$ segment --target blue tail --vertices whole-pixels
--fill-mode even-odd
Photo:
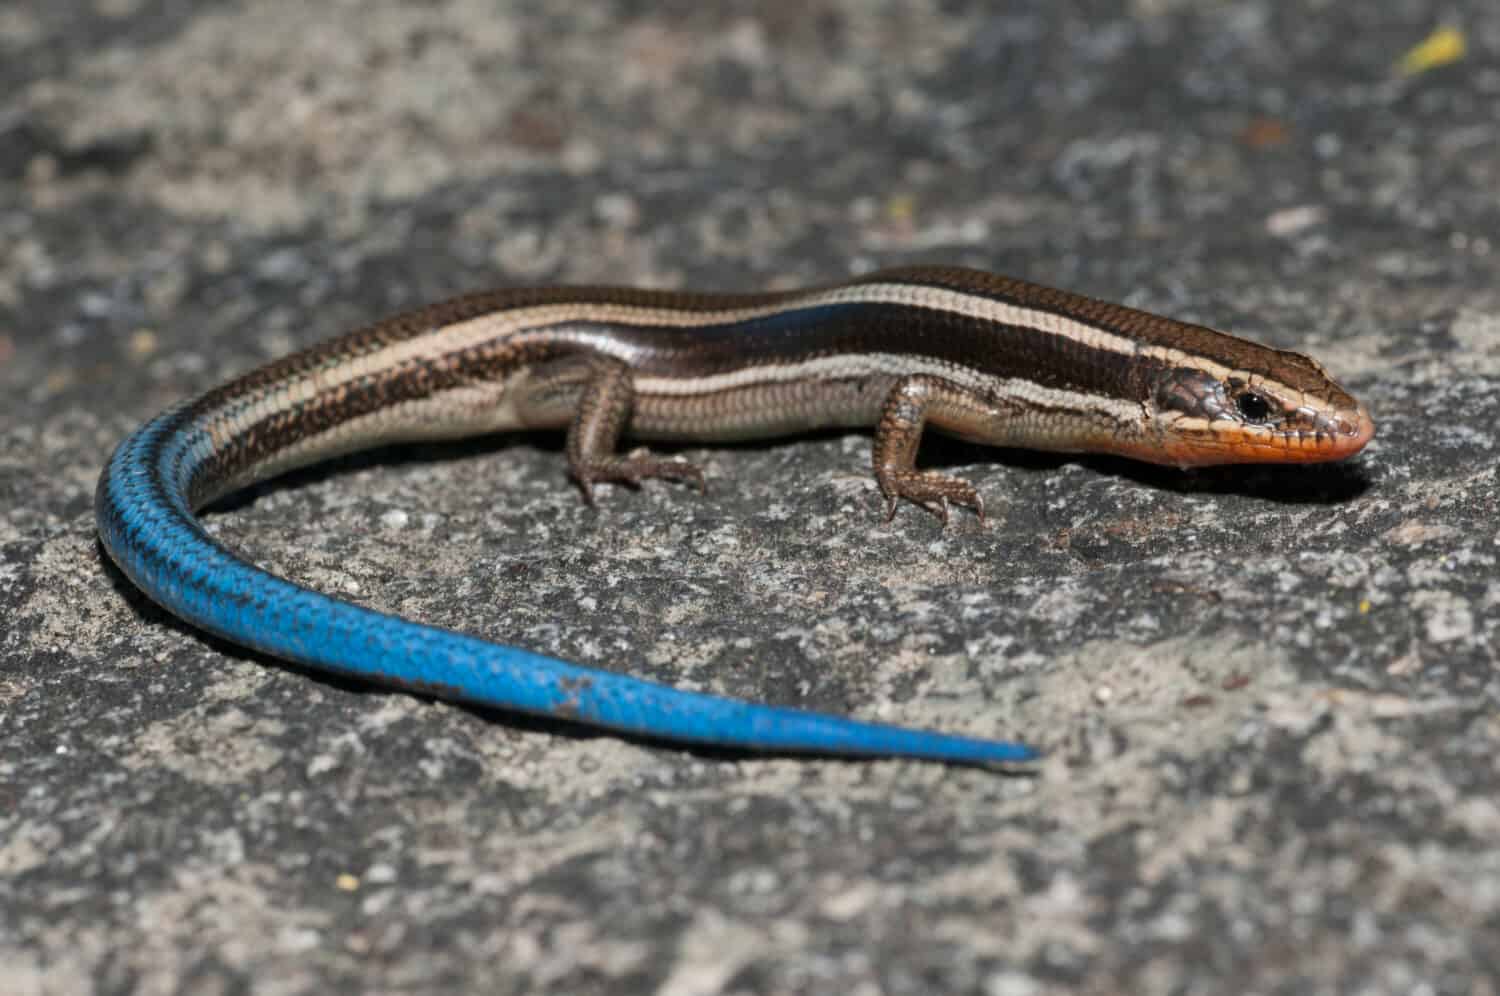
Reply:
[[[187,483],[210,445],[176,412],[168,412],[123,441],[100,479],[96,499],[97,526],[104,546],[123,572],[151,598],[184,620],[231,641],[286,660],[467,703],[525,712],[652,738],[743,750],[859,756],[903,757],[972,764],[1032,761],[1039,754],[1026,745],[928,732],[685,691],[436,628],[365,609],[273,576],[234,555],[203,531],[189,508]]]

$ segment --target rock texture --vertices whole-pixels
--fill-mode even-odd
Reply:
[[[1102,2],[560,3],[31,0],[0,12],[0,992],[935,993],[1495,992],[1500,938],[1500,587],[1496,456],[1500,390],[1500,19],[1484,0],[1429,4]],[[256,364],[387,312],[479,286],[559,280],[754,289],[830,279],[882,264],[943,260],[982,266],[1221,326],[1318,357],[1375,410],[1381,435],[1355,463],[1316,470],[1172,471],[935,445],[928,455],[981,485],[995,522],[940,527],[913,509],[884,524],[859,435],[689,451],[711,474],[707,498],[658,482],[586,509],[566,482],[558,439],[526,437],[372,455],[295,476],[211,515],[211,529],[276,572],[390,611],[691,687],[1040,743],[1049,759],[1019,777],[911,763],[836,763],[671,751],[315,678],[205,638],[156,611],[101,559],[90,515],[93,480],[113,444],[145,416]],[[1399,60],[1438,28],[1451,29],[1404,69]]]

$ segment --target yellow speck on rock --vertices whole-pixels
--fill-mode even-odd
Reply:
[[[136,358],[142,358],[150,356],[157,350],[158,340],[154,331],[148,328],[139,328],[130,334],[129,343],[129,350]]]
[[[1403,76],[1412,76],[1459,60],[1464,56],[1466,49],[1466,38],[1462,32],[1452,27],[1440,27],[1406,53],[1397,65],[1398,73]]]
[[[915,198],[909,194],[894,194],[889,197],[885,204],[885,213],[888,221],[899,224],[908,224],[912,221],[915,214],[916,206]]]
[[[1372,607],[1372,602],[1368,599],[1361,599],[1358,605],[1358,610],[1361,615],[1365,615],[1369,613]]]
[[[357,876],[347,873],[343,873],[337,876],[335,884],[340,891],[349,892],[356,891],[360,885],[360,880]]]

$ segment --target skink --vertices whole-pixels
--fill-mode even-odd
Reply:
[[[667,478],[703,485],[703,473],[691,463],[618,450],[622,438],[710,442],[779,436],[826,427],[874,427],[873,471],[889,517],[905,499],[948,519],[950,505],[983,515],[982,499],[970,483],[914,464],[926,428],[994,446],[1115,454],[1166,465],[1333,461],[1357,453],[1375,433],[1369,411],[1305,356],[1117,305],[968,269],[923,267],[887,271],[833,286],[783,293],[720,295],[592,288],[516,289],[465,296],[390,319],[279,360],[153,418],[121,443],[99,478],[96,528],[111,559],[149,597],[194,626],[278,658],[453,700],[548,716],[649,738],[761,751],[907,757],[976,764],[1023,761],[1037,756],[1026,744],[916,730],[684,691],[372,611],[266,573],[209,536],[194,512],[228,493],[309,463],[381,444],[454,438],[513,429],[565,429],[567,465],[590,502],[595,483]]]

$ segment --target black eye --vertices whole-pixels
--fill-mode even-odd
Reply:
[[[1270,402],[1263,396],[1252,391],[1243,391],[1234,397],[1234,401],[1239,414],[1248,422],[1257,424],[1266,422],[1269,418],[1271,411]]]

